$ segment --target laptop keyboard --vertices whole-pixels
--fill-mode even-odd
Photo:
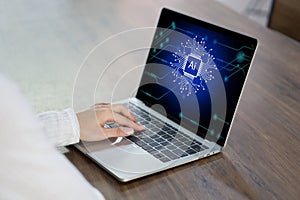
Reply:
[[[197,141],[175,128],[170,126],[148,112],[142,109],[131,103],[126,105],[129,109],[134,115],[139,123],[145,126],[145,131],[136,132],[132,135],[127,137],[126,138],[149,153],[156,158],[163,162],[166,162],[184,157],[197,153],[206,149],[208,149],[208,147]]]

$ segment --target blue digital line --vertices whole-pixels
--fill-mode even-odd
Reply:
[[[196,35],[196,34],[190,31],[189,31],[179,28],[177,28],[176,26],[175,31],[176,29],[181,31],[192,35]]]
[[[155,82],[160,85],[159,80],[161,80],[168,76],[171,72],[170,70],[167,74],[164,74],[166,75],[159,77],[161,76],[158,76],[155,74],[151,72],[145,71],[145,74],[155,79]],[[178,95],[178,96],[182,96],[182,93],[179,93],[174,90],[172,89],[174,89],[180,85],[176,85],[171,89],[174,91],[172,92]],[[153,96],[154,99],[158,100],[162,98],[163,97],[158,97],[154,98]],[[148,94],[143,91],[143,93],[144,93],[149,96],[152,97],[151,95]],[[163,96],[167,95],[166,94],[166,93],[162,95]],[[169,93],[168,91],[167,93]]]
[[[167,64],[171,64],[169,62],[164,59],[160,58],[156,56],[152,56],[151,60],[152,58],[156,58]]]
[[[220,139],[224,139],[224,137],[222,137],[220,133],[219,133],[217,137],[218,141]]]
[[[189,34],[196,35],[196,34],[190,31],[185,30],[180,28],[178,28],[175,26],[175,22],[172,22],[171,25],[166,28],[167,29],[164,33],[163,31],[159,32],[159,36],[157,35],[156,34],[155,38],[160,37],[159,39],[155,41],[153,46],[155,46],[170,34],[174,31],[176,31],[176,29]],[[163,51],[163,49],[159,49],[161,50],[159,51],[154,55],[152,55],[152,57],[148,60],[152,60],[155,57],[162,51]],[[177,47],[173,45],[168,45],[163,48],[166,49],[168,47],[174,47],[174,49],[177,49]],[[164,43],[168,42],[167,40],[166,42],[162,42],[160,45],[164,44]],[[163,35],[165,37],[162,37]]]
[[[159,77],[161,76],[158,76],[155,74],[151,72],[145,71],[145,74],[149,75],[151,77],[156,79],[157,81],[157,79],[161,80],[168,76],[171,72],[172,71],[170,71],[163,76]],[[158,81],[157,82],[158,84]]]
[[[226,77],[228,78],[232,77],[232,76],[241,70],[242,70],[250,64],[248,63],[246,64],[242,67],[241,67],[237,70],[228,76]]]
[[[224,69],[228,71],[231,71],[235,69],[236,68],[240,68],[236,65],[232,64],[234,62],[239,58],[236,58],[230,62],[228,62],[218,58],[215,59],[221,62],[226,63],[226,65],[221,67],[219,70],[220,72],[223,68]],[[232,66],[234,67],[230,69],[226,67],[228,66]],[[244,60],[248,61],[250,60],[246,59]]]
[[[221,118],[216,114],[213,115],[213,120],[218,120],[229,126],[230,125],[229,122],[227,122]]]
[[[164,35],[164,37],[161,37],[162,38],[156,41],[155,42],[154,44],[156,45],[157,44],[168,35],[172,32],[178,30],[179,30],[186,33],[194,35],[196,35],[196,34],[190,31],[189,31],[179,28],[176,27],[175,22],[172,22],[171,25],[166,28],[167,29],[164,33],[163,31],[159,32],[159,34],[160,36]],[[154,37],[158,37],[157,35]]]
[[[230,72],[236,69],[236,68],[241,69],[239,66],[239,64],[235,65],[231,64],[236,60],[237,60],[237,58],[232,61],[229,63],[221,59],[217,59],[219,58],[215,59],[221,62],[227,63],[227,64],[219,69],[219,71],[223,70],[223,69],[227,71],[231,71]],[[226,67],[230,65],[231,66],[232,66],[234,67],[230,69]],[[243,68],[242,71],[245,76],[245,72]],[[227,77],[229,77],[228,75]]]
[[[161,49],[156,53],[155,54],[151,54],[152,57],[148,60],[152,60],[155,56],[157,58],[158,53],[159,54],[165,49],[167,49],[167,47],[171,47],[172,48],[177,49],[177,46],[176,46],[169,44],[165,46],[164,49]]]
[[[208,132],[209,132],[212,137],[215,133],[214,129],[209,129],[205,127],[191,119],[185,116],[181,113],[179,115],[180,118],[184,118],[189,121],[193,124],[202,128]],[[229,126],[229,123],[225,121],[220,118],[215,114],[214,113],[213,118],[214,120],[218,120],[223,122],[225,124]],[[220,140],[218,139],[223,139],[225,138],[221,136],[221,133],[218,133],[217,139]]]
[[[202,128],[207,131],[211,131],[212,129],[211,130],[205,127],[191,119],[187,117],[181,113],[180,112],[180,117],[185,119],[189,121],[193,124]]]
[[[154,46],[157,44],[168,35],[165,34],[171,34],[169,33],[173,32],[173,28],[172,23],[171,25],[167,27],[165,31],[160,31],[159,35],[162,37],[154,42]],[[160,37],[156,35],[155,37]],[[161,36],[165,35],[164,36],[164,37]]]
[[[219,70],[220,72],[223,68],[224,69],[228,71],[231,71],[235,69],[236,65],[232,64],[234,62],[238,59],[236,58],[230,62],[228,62],[218,58],[215,59],[221,62],[226,63],[228,63],[226,65],[221,67]],[[235,67],[231,69],[226,68],[228,67],[226,66],[230,66],[228,65]]]
[[[139,90],[148,96],[158,101],[159,100],[161,99],[169,93],[172,92],[170,90],[161,96],[159,97],[155,97],[153,96],[149,93],[143,90]]]
[[[239,48],[234,48],[222,43],[215,41],[214,43],[227,48],[231,49],[235,51],[239,51],[244,48],[251,49],[249,50],[254,50],[254,48],[252,47],[247,46],[243,46]]]

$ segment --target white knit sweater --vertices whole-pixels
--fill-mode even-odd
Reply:
[[[79,130],[79,124],[77,120],[76,114],[74,113],[73,109],[69,108],[60,112],[56,111],[51,111],[42,113],[38,115],[39,119],[42,121],[43,125],[44,132],[49,140],[56,146],[65,146],[71,144],[78,143],[80,138]]]
[[[32,200],[51,199],[70,199],[74,200],[79,199],[103,199],[102,194],[92,187],[72,164],[61,154],[56,150],[55,145],[64,145],[79,142],[79,128],[76,116],[72,109],[68,109],[61,112],[48,112],[39,115],[38,119],[31,109],[31,108],[20,93],[16,85],[0,75],[0,91],[1,95],[0,112],[0,200],[13,199],[11,200],[28,199]]]

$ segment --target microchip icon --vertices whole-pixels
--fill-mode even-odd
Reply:
[[[184,93],[188,96],[199,91],[203,91],[207,89],[207,82],[214,79],[214,74],[217,69],[216,65],[214,61],[215,59],[213,55],[211,54],[213,49],[206,50],[208,49],[205,43],[205,38],[202,38],[200,42],[195,35],[194,40],[189,40],[185,43],[182,42],[177,51],[173,54],[174,58],[174,62],[170,62],[170,65],[173,69],[172,73],[174,77],[173,82],[178,82],[180,92]]]
[[[187,57],[184,67],[184,74],[188,77],[192,79],[196,77],[198,73],[200,67],[201,61],[200,59],[191,55]]]

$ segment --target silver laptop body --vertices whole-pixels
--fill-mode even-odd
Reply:
[[[224,52],[215,55],[213,59],[215,65],[211,65],[212,71],[217,70],[220,75],[223,89],[226,92],[225,99],[231,94],[234,98],[227,100],[226,108],[223,112],[223,116],[212,109],[204,112],[201,108],[201,103],[193,105],[187,105],[184,113],[181,112],[173,118],[157,109],[153,109],[153,104],[159,104],[160,98],[154,97],[158,90],[148,87],[142,88],[145,83],[145,79],[152,78],[158,81],[159,73],[150,70],[153,68],[145,68],[137,96],[132,98],[123,100],[115,103],[123,103],[134,114],[138,121],[146,127],[146,131],[136,132],[131,136],[124,138],[114,138],[98,142],[81,142],[75,146],[82,152],[93,160],[109,173],[119,180],[125,182],[149,175],[184,164],[210,156],[215,154],[221,152],[226,143],[238,103],[250,66],[251,61],[254,55],[257,43],[255,39],[181,14],[164,8],[162,11],[158,27],[170,28],[167,24],[172,24],[170,29],[186,30],[180,34],[193,34],[193,27],[199,25],[200,29],[195,28],[196,36],[202,33],[207,36],[200,40],[192,35],[190,37],[195,39],[200,45],[202,41],[209,41]],[[201,90],[194,91],[192,95],[204,102],[201,92],[205,93],[205,90],[216,88],[214,85],[207,86],[214,81],[217,81],[218,77],[213,78],[208,74],[201,74],[201,69],[208,65],[210,57],[203,54],[203,57],[197,55],[198,49],[185,54],[180,54],[179,48],[172,51],[172,55],[164,55],[169,52],[160,52],[162,56],[166,56],[169,60],[175,58],[174,63],[170,62],[172,72],[163,77],[169,76],[171,85],[166,87],[176,94],[176,88],[169,89],[172,84],[181,86],[179,78],[187,77],[192,85]],[[190,96],[188,90],[180,89],[176,98],[182,97],[182,104],[185,104]],[[232,46],[229,47],[222,42],[222,34],[229,38],[232,37]],[[157,48],[152,43],[147,63],[153,54],[158,57]],[[181,59],[186,63],[176,68],[176,56],[181,55]],[[228,62],[221,58],[224,53],[229,52],[226,58],[233,57],[232,62]],[[228,90],[232,87],[230,84],[239,85],[238,89],[235,88],[233,92]],[[216,103],[216,107],[222,103],[222,98],[217,98]],[[117,126],[113,123],[106,123],[107,128]],[[168,35],[163,41],[172,40],[172,35]],[[196,107],[200,107],[199,113],[194,114]],[[214,95],[218,96],[218,91],[210,95],[211,100]],[[192,65],[201,60],[201,65],[197,66]],[[210,119],[209,126],[202,125],[207,123],[206,119]],[[198,115],[196,118],[188,117],[191,112],[194,116]],[[161,103],[168,104],[172,104],[172,100]],[[208,35],[211,31],[215,31],[212,36]],[[196,77],[200,77],[200,81],[197,82]],[[164,59],[152,61],[160,62]],[[207,118],[205,112],[210,113]],[[182,25],[182,27],[177,27],[177,24]],[[209,30],[205,33],[205,27]],[[160,96],[164,98],[166,93]],[[213,100],[208,104],[214,104]],[[240,66],[247,66],[243,68]],[[184,121],[182,124],[180,120]]]

